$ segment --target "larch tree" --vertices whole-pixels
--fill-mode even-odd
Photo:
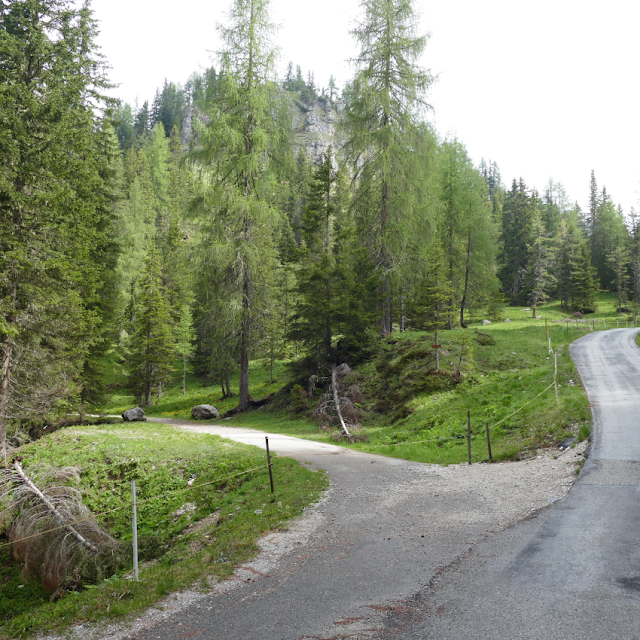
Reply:
[[[448,318],[448,328],[453,329],[453,311],[456,306],[460,309],[460,326],[466,328],[464,317],[465,311],[473,301],[479,301],[483,296],[488,297],[495,293],[498,283],[495,274],[495,262],[497,230],[493,221],[492,208],[482,175],[473,165],[464,146],[455,138],[443,142],[439,151],[439,200],[441,204],[438,220],[440,243],[445,249],[452,297],[448,305],[451,311]]]
[[[356,190],[354,204],[360,213],[362,233],[381,274],[381,298],[380,328],[382,332],[391,332],[391,286],[397,259],[416,236],[424,210],[421,206],[421,178],[426,173],[419,152],[421,148],[419,114],[426,108],[425,95],[434,77],[416,63],[426,47],[427,35],[418,35],[418,23],[413,0],[362,0],[363,18],[352,32],[361,50],[355,59],[356,75],[344,93],[346,101],[345,117],[346,137],[345,151],[353,169]]]
[[[94,43],[97,30],[87,3],[79,6],[65,0],[26,0],[0,4],[0,193],[0,444],[5,448],[7,423],[10,416],[43,415],[64,398],[80,393],[82,370],[92,344],[99,340],[100,311],[97,299],[104,294],[105,267],[112,267],[111,260],[101,265],[101,253],[92,246],[112,237],[109,181],[111,159],[103,155],[110,143],[104,138],[113,135],[101,123],[105,103],[101,95],[107,84]]]
[[[217,26],[225,48],[219,53],[220,65],[217,99],[209,112],[210,122],[199,131],[199,146],[191,157],[202,170],[202,193],[200,209],[204,215],[212,218],[208,227],[218,240],[206,246],[220,248],[232,261],[224,271],[234,283],[234,297],[239,298],[236,332],[239,340],[240,378],[237,412],[246,410],[250,407],[249,384],[249,360],[256,326],[268,296],[268,278],[263,277],[274,265],[273,229],[278,215],[269,202],[274,190],[272,180],[274,154],[285,133],[276,126],[280,97],[275,81],[274,64],[276,52],[270,41],[274,28],[269,20],[269,0],[233,0],[226,25]]]

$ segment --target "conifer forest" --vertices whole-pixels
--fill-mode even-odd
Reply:
[[[335,365],[365,363],[391,332],[464,330],[472,319],[497,319],[508,306],[527,306],[534,317],[553,298],[569,313],[594,313],[599,292],[615,292],[618,310],[640,301],[640,218],[622,209],[593,172],[585,177],[586,210],[569,200],[561,183],[551,179],[541,192],[528,185],[526,176],[502,176],[495,160],[471,161],[463,140],[441,134],[430,123],[432,73],[418,64],[429,45],[412,0],[362,0],[359,21],[351,34],[359,46],[350,81],[342,88],[331,77],[325,87],[292,60],[282,77],[268,0],[229,0],[218,30],[223,46],[206,71],[192,74],[183,84],[169,78],[150,99],[136,106],[113,99],[107,65],[96,45],[97,25],[89,5],[63,0],[4,0],[0,5],[0,440],[4,442],[10,421],[99,409],[109,392],[107,371],[124,371],[127,389],[141,407],[152,405],[168,385],[183,385],[187,374],[216,385],[224,396],[238,399],[234,412],[244,412],[263,402],[249,393],[251,361],[286,362],[290,385],[326,380]]]

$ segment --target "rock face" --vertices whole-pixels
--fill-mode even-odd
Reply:
[[[319,97],[312,103],[308,105],[299,103],[293,113],[293,135],[294,147],[304,149],[308,158],[316,165],[320,163],[329,146],[333,147],[334,154],[344,146],[345,141],[338,136],[338,126],[342,118],[343,106],[340,102],[332,101],[327,98]]]
[[[122,413],[123,420],[128,422],[133,421],[146,421],[146,417],[145,413],[142,408],[136,406],[136,408],[128,410]]]
[[[201,404],[203,405],[198,405],[192,408],[192,417],[195,419],[205,419],[220,418],[220,414],[218,410],[214,406],[206,404]]]

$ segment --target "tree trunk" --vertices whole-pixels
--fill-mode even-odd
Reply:
[[[390,278],[389,274],[390,262],[386,246],[386,229],[388,218],[388,211],[389,189],[388,184],[383,177],[381,200],[381,244],[380,259],[383,270],[382,295],[382,304],[380,325],[382,334],[391,333],[390,319],[391,313]],[[385,113],[385,122],[387,117]]]
[[[60,526],[65,528],[71,534],[86,548],[96,555],[100,551],[91,541],[88,540],[69,524],[65,521],[63,517],[56,508],[56,507],[28,477],[23,470],[19,462],[15,462],[15,468],[18,475],[22,481],[29,489],[46,507]]]
[[[144,402],[145,406],[151,406],[152,402],[151,396],[152,394],[152,387],[151,382],[152,381],[148,380],[145,383],[145,389]]]
[[[5,466],[7,458],[6,444],[7,424],[8,420],[9,400],[12,357],[13,347],[8,337],[5,337],[2,343],[0,354],[2,367],[1,366],[0,393],[0,440],[2,444],[2,454]]]
[[[466,304],[466,300],[468,291],[468,287],[470,264],[471,242],[471,230],[469,230],[468,238],[467,251],[467,256],[465,270],[465,276],[463,296],[462,296],[460,312],[460,322],[461,328],[467,329],[467,326],[464,322],[464,313]]]
[[[228,398],[234,397],[234,393],[231,391],[230,384],[230,378],[229,369],[228,367],[229,366],[225,367],[225,375],[226,393],[226,397],[230,397]],[[223,396],[224,394],[224,388],[223,390]]]
[[[183,377],[182,394],[186,396],[186,357],[187,356],[183,355]]]
[[[336,374],[337,368],[334,364],[332,371],[332,384],[333,398],[337,413],[340,421],[343,434],[353,443],[353,438],[348,429],[343,418],[340,406],[340,399],[338,391],[337,372]]]
[[[240,373],[239,390],[238,411],[244,411],[248,410],[250,405],[249,388],[249,349],[250,327],[250,277],[248,272],[248,268],[245,260],[244,269],[243,296],[243,308],[241,334]]]

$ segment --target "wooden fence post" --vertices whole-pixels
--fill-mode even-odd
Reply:
[[[269,446],[268,437],[265,437],[267,457],[269,474],[270,480],[270,484],[271,494],[275,493],[274,492],[274,485],[272,471],[272,462],[271,462]]]

